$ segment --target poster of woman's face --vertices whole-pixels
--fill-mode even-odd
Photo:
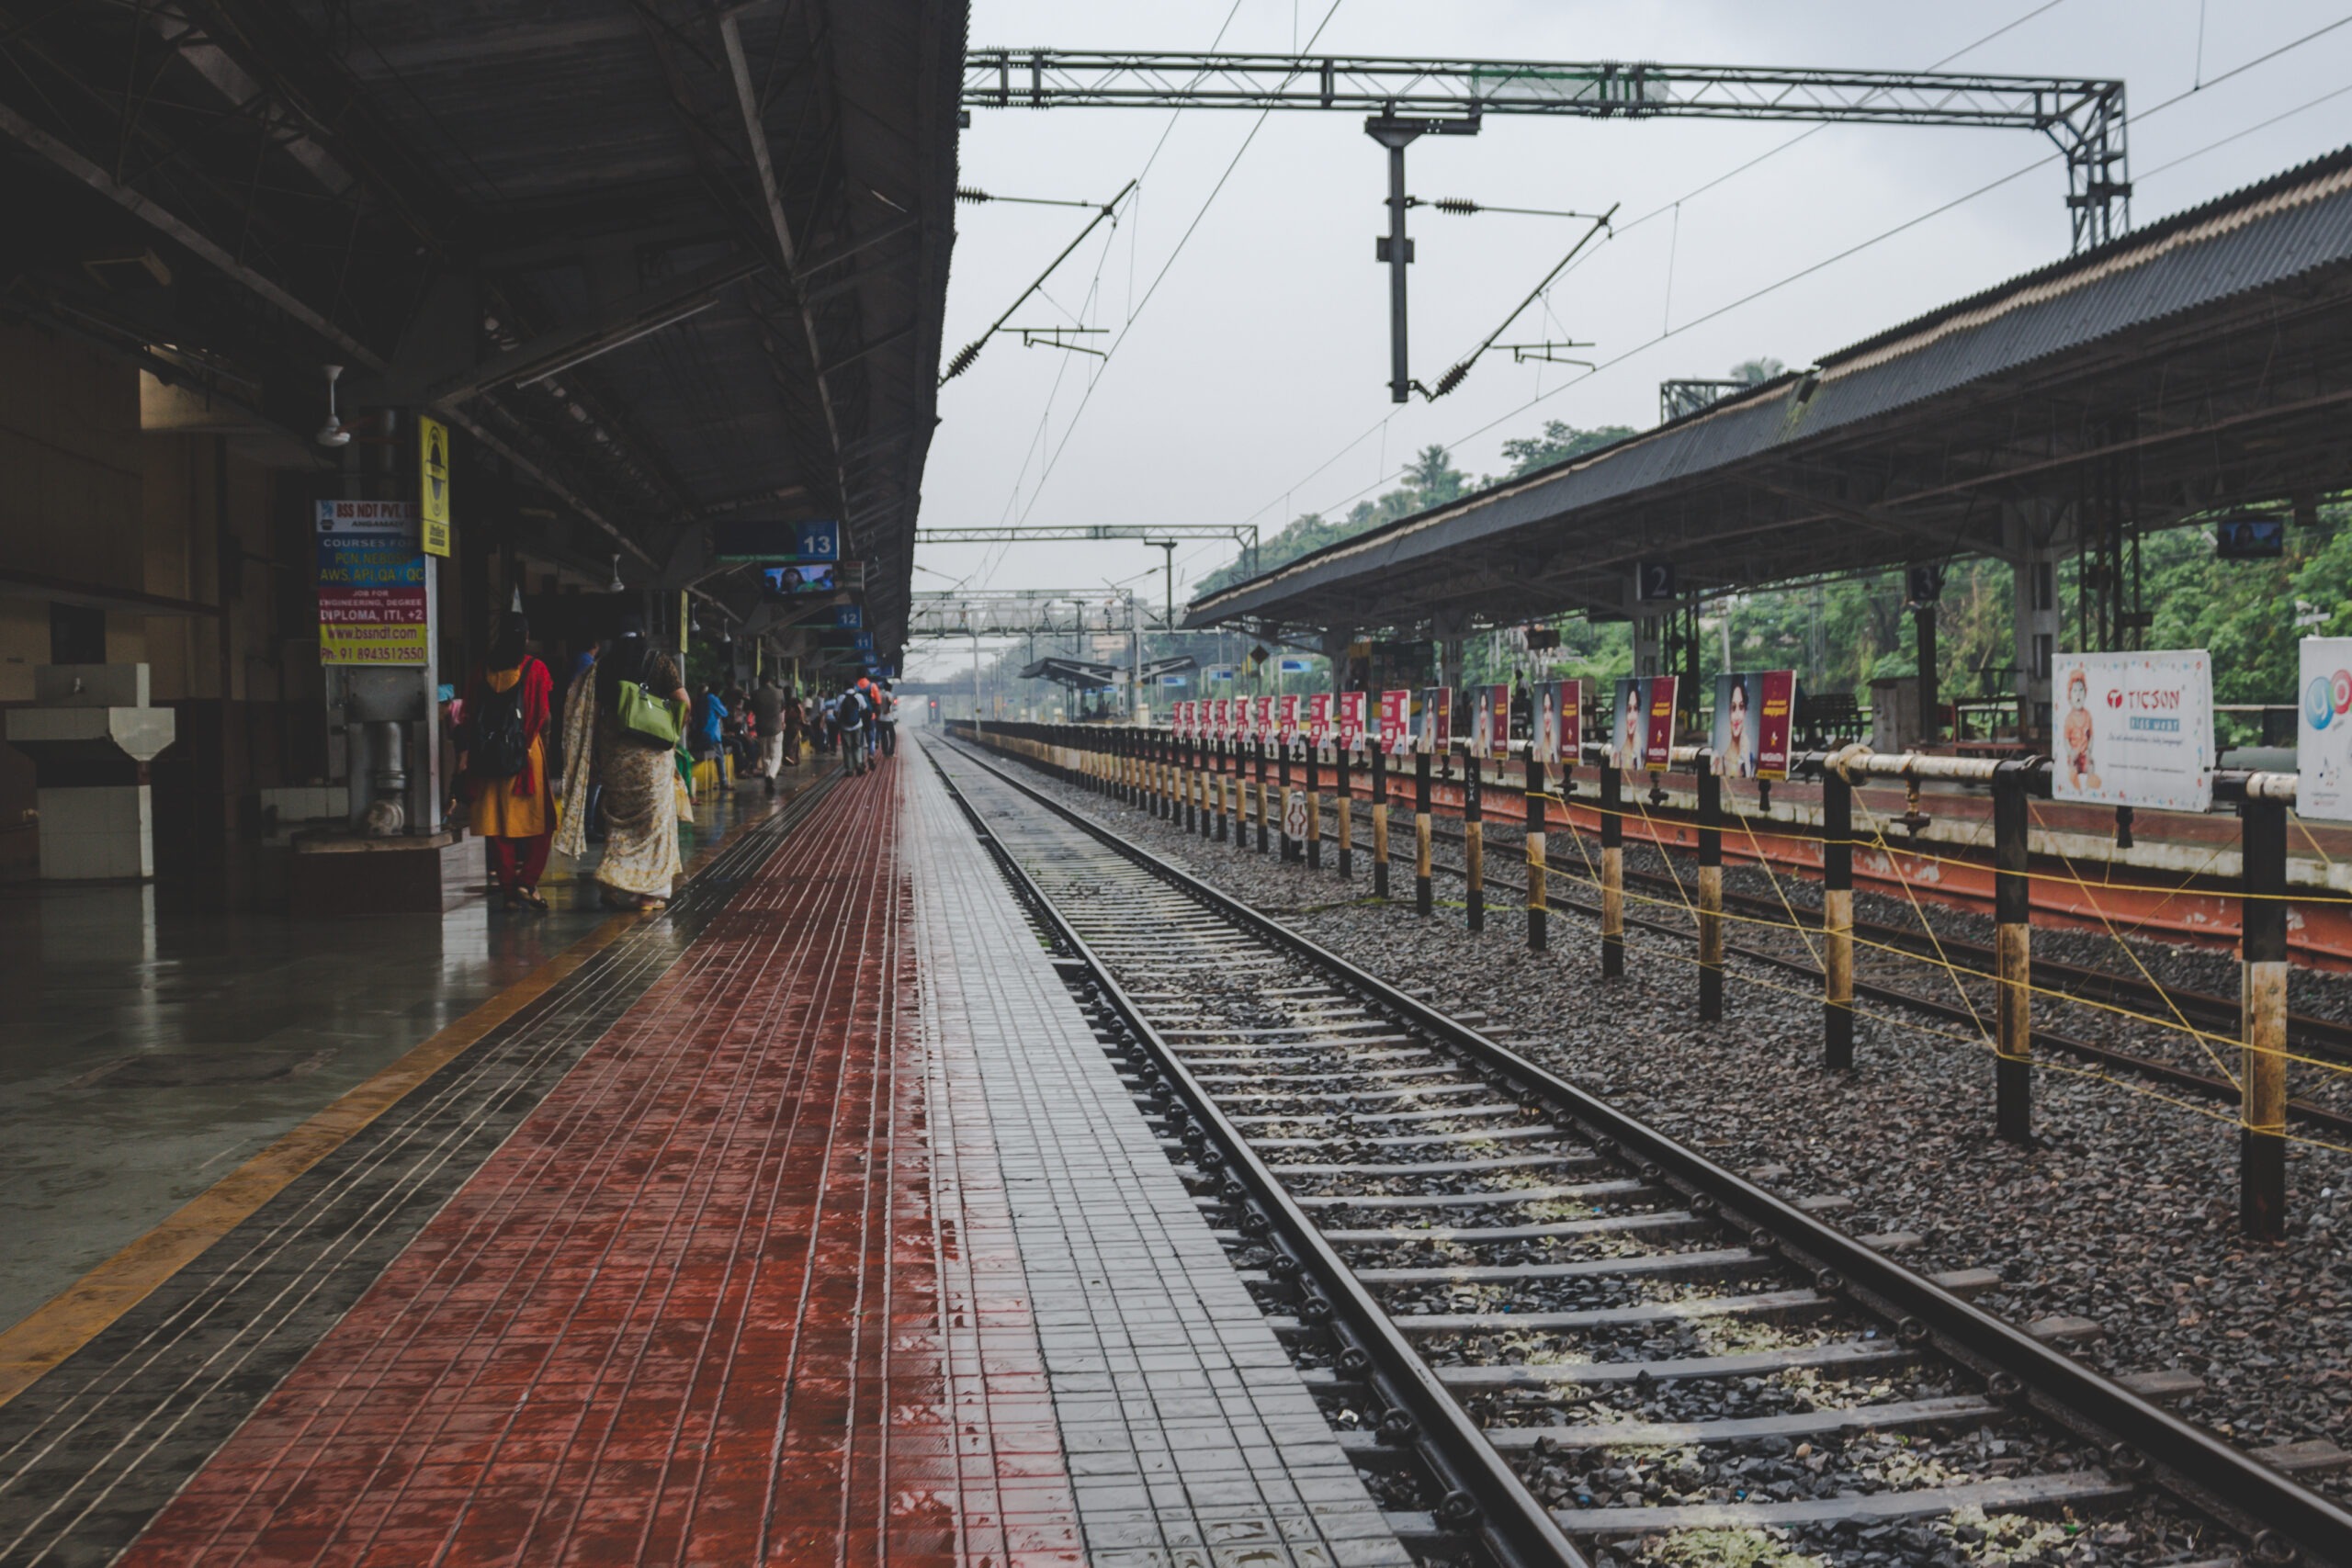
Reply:
[[[1716,771],[1725,777],[1752,778],[1757,775],[1761,731],[1762,678],[1759,674],[1722,673],[1717,676],[1711,743]]]

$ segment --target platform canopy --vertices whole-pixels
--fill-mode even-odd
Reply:
[[[164,0],[137,6],[34,6],[0,31],[0,117],[8,310],[136,357],[164,384],[195,392],[222,430],[277,432],[289,464],[320,459],[310,439],[327,412],[322,364],[344,366],[343,408],[433,411],[458,430],[458,457],[498,464],[544,497],[574,558],[621,554],[633,584],[654,582],[691,531],[725,518],[835,519],[865,572],[868,625],[885,655],[902,640],[918,492],[931,431],[952,222],[964,0],[707,6],[684,0],[345,0],[318,7],[246,0]],[[703,591],[752,604],[756,586],[733,568]]]
[[[1185,626],[1242,625],[1275,634],[1491,626],[1576,611],[1614,616],[1635,610],[1638,564],[1669,565],[1679,602],[1829,574],[1942,561],[1956,555],[2016,556],[2026,536],[2046,547],[2090,507],[2156,528],[2218,508],[2268,503],[2308,518],[2315,497],[2346,487],[2352,463],[2352,148],[1952,304],[1657,429],[1334,545],[1193,603]]]

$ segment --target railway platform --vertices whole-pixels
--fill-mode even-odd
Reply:
[[[972,829],[913,746],[867,777],[845,779],[733,834],[662,916],[601,921],[227,1173],[0,1337],[0,1562],[11,1563],[844,1562],[1380,1565],[1409,1562]],[[419,1018],[447,1006],[429,971],[371,976],[386,994],[407,984]]]

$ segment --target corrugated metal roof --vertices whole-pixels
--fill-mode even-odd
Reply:
[[[1951,304],[1827,357],[1815,371],[1790,375],[1662,427],[1326,548],[1196,603],[1188,625],[1243,615],[1279,615],[1281,604],[1305,592],[1339,593],[1349,583],[1439,553],[1469,552],[1534,526],[1573,527],[1576,514],[1758,462],[1783,463],[1821,442],[1938,400],[2007,397],[2018,378],[2098,344],[2352,262],[2352,147],[2072,258]]]

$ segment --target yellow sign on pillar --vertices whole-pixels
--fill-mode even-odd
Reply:
[[[420,439],[421,475],[419,516],[422,525],[423,547],[426,554],[446,558],[450,555],[451,520],[447,429],[441,422],[422,414],[417,419]]]

